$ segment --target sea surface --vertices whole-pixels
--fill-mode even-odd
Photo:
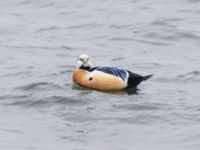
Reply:
[[[0,150],[200,150],[200,0],[0,0]],[[77,58],[81,53],[86,53],[90,56],[93,66],[113,66],[127,69],[142,75],[155,74],[152,78],[139,85],[136,90],[127,92],[102,92],[81,88],[74,85],[72,81],[72,73],[76,65]]]

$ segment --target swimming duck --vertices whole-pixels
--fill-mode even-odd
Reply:
[[[142,76],[138,74],[132,73],[131,71],[117,68],[115,67],[91,67],[91,62],[87,54],[81,54],[78,58],[77,64],[76,68],[73,73],[73,81],[77,84],[84,87],[91,88],[97,90],[107,91],[120,90],[135,87],[143,81],[148,79],[153,75]]]

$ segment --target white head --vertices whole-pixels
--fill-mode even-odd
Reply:
[[[89,56],[86,54],[82,54],[78,57],[77,66],[75,67],[80,68],[90,68],[91,66],[91,61],[89,60]]]

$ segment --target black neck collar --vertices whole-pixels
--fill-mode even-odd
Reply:
[[[91,67],[89,66],[88,66],[84,67],[86,66],[82,66],[78,69],[88,70],[89,71]]]

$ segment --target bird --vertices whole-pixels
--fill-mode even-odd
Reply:
[[[105,91],[110,91],[123,90],[135,87],[141,83],[141,82],[146,80],[153,76],[152,75],[152,74],[144,76],[137,74],[125,69],[121,69],[116,67],[106,67],[108,66],[102,67],[98,66],[96,67],[92,67],[92,64],[88,55],[86,54],[80,54],[78,58],[76,67],[74,71],[73,72],[73,82],[78,85],[84,87],[96,90]]]

